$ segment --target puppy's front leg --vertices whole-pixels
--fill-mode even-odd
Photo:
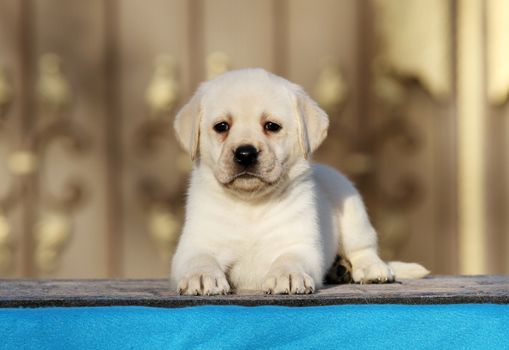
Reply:
[[[305,294],[314,293],[315,285],[312,277],[305,273],[301,263],[302,259],[297,256],[297,255],[289,253],[280,256],[273,262],[262,286],[263,291],[268,294]]]
[[[226,278],[225,274],[220,267],[216,259],[210,255],[202,254],[187,259],[180,264],[179,265],[179,275],[182,277],[178,277],[178,293],[182,295],[211,295],[228,294],[230,291],[230,286]]]
[[[377,252],[377,239],[376,232],[370,222],[360,195],[352,186],[349,193],[353,194],[344,200],[342,215],[340,216],[341,234],[340,240],[345,257],[349,260],[352,266],[352,279],[358,283],[382,283],[394,281],[395,277],[388,265],[382,261]]]

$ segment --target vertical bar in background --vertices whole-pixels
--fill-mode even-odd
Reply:
[[[458,47],[457,80],[458,140],[459,226],[459,260],[460,274],[479,274],[486,273],[485,236],[486,223],[485,180],[485,77],[483,56],[484,52],[484,33],[483,29],[484,9],[484,2],[477,0],[458,0],[458,16],[457,43]]]
[[[493,105],[500,106],[504,104],[508,101],[509,89],[509,0],[490,0],[486,2],[486,9],[487,51],[487,91],[489,102]]]
[[[486,57],[488,114],[487,119],[487,133],[489,137],[487,141],[487,176],[488,192],[487,223],[489,235],[489,239],[487,248],[490,252],[487,263],[491,273],[509,273],[509,267],[509,216],[509,158],[509,0],[488,0],[486,4]]]
[[[24,99],[20,104],[21,130],[22,147],[27,147],[26,151],[33,152],[31,142],[26,136],[30,133],[34,123],[34,117],[36,113],[35,106],[34,88],[35,84],[35,65],[34,60],[36,35],[34,29],[36,17],[35,18],[34,4],[32,0],[24,0],[21,4],[20,38],[21,66],[21,74],[20,81],[21,89],[24,93]],[[21,244],[24,256],[22,270],[22,276],[26,278],[35,277],[34,256],[35,246],[34,248],[33,226],[35,222],[36,208],[37,198],[36,194],[37,180],[37,173],[29,173],[26,177],[23,187],[21,202],[23,213],[23,218],[21,226]]]
[[[27,248],[31,250],[32,242],[25,240],[31,236],[31,232],[24,200],[18,191],[19,187],[19,175],[14,174],[9,164],[15,151],[19,151],[26,130],[30,124],[28,118],[30,105],[26,103],[29,93],[31,75],[27,74],[26,68],[30,61],[28,56],[31,46],[24,39],[32,36],[32,30],[27,27],[26,19],[30,12],[26,1],[20,1],[0,0],[0,68],[6,75],[8,89],[13,89],[7,97],[10,105],[4,112],[3,119],[0,123],[0,161],[2,170],[0,172],[1,201],[8,205],[0,210],[0,215],[6,217],[9,228],[9,236],[2,239],[3,246],[0,255],[3,267],[0,271],[1,277],[28,277],[32,263],[32,255],[27,252]],[[17,241],[16,245],[11,244],[12,237]]]
[[[104,54],[105,58],[105,91],[106,99],[105,103],[106,113],[105,123],[106,135],[106,177],[108,193],[106,197],[107,217],[106,245],[107,265],[107,277],[122,277],[122,255],[123,237],[121,223],[122,206],[121,201],[121,180],[122,164],[119,135],[122,129],[119,99],[120,93],[119,75],[118,32],[118,17],[119,3],[115,0],[111,0],[104,3],[105,9],[105,42]]]

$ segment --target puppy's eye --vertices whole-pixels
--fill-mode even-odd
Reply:
[[[226,132],[230,129],[230,125],[226,122],[220,122],[216,124],[215,124],[213,128],[218,133],[222,133]]]
[[[264,129],[267,131],[275,133],[279,131],[280,131],[281,127],[282,129],[281,125],[278,124],[273,122],[266,122],[264,125]]]

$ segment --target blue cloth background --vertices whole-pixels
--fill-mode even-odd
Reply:
[[[5,349],[242,349],[354,349],[384,348],[389,349],[509,349],[509,305],[479,304],[459,305],[352,305],[296,308],[269,306],[251,307],[229,306],[208,306],[173,309],[142,307],[96,307],[68,308],[0,309],[0,348]]]

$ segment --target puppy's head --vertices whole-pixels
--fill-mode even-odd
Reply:
[[[222,186],[239,194],[254,197],[264,195],[285,179],[289,171],[298,160],[306,158],[321,144],[326,135],[328,126],[328,116],[300,87],[282,78],[260,69],[245,69],[226,73],[210,81],[203,83],[187,105],[183,107],[177,115],[174,126],[179,142],[194,160],[200,159],[200,166],[207,166],[212,170],[216,179]]]

